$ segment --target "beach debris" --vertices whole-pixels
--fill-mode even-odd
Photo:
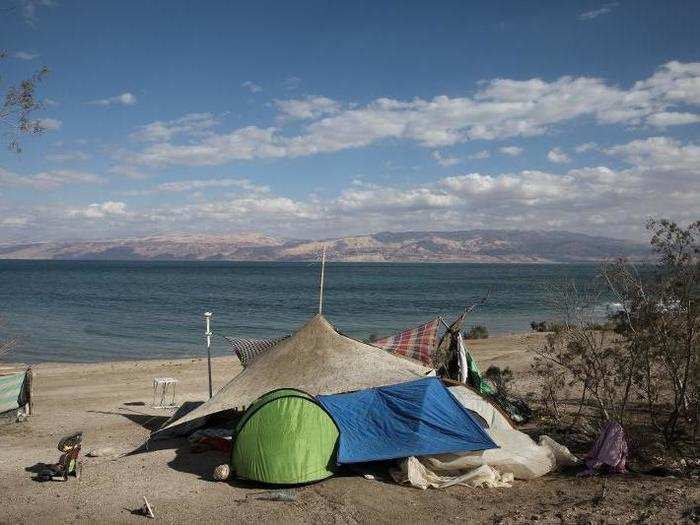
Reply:
[[[214,470],[213,475],[213,479],[217,481],[224,481],[228,479],[230,475],[230,466],[227,464],[222,464],[217,466]]]
[[[146,497],[142,495],[144,503],[141,507],[135,510],[131,511],[134,515],[141,515],[148,518],[154,519],[155,517],[152,508],[149,503]]]
[[[197,430],[189,436],[188,440],[191,446],[191,452],[195,453],[199,453],[211,450],[218,450],[223,452],[229,454],[231,450],[233,429],[229,428],[215,427]]]
[[[225,453],[230,454],[232,446],[232,442],[230,438],[210,437],[203,436],[196,443],[192,444],[190,449],[192,453],[200,453],[211,450],[217,450]]]
[[[200,438],[205,437],[212,437],[231,438],[234,432],[234,428],[216,427],[210,427],[208,428],[200,429],[194,432],[187,438],[190,443],[196,443]]]
[[[584,476],[593,475],[597,469],[604,469],[611,473],[618,474],[625,473],[628,454],[628,447],[623,427],[616,421],[612,420],[608,420],[603,427],[591,450],[584,456],[585,468],[578,476]]]
[[[116,451],[114,447],[108,447],[104,447],[100,448],[92,449],[86,453],[86,457],[100,457],[111,456],[116,455]]]
[[[297,498],[297,492],[294,490],[285,489],[281,490],[275,490],[257,493],[251,495],[255,500],[275,501],[294,502]]]
[[[696,523],[700,522],[700,505],[695,505],[687,508],[683,513],[683,517],[691,522]]]
[[[20,423],[25,422],[28,418],[28,413],[26,409],[26,407],[21,407],[17,410],[16,415],[16,420],[15,418],[16,423]]]
[[[58,443],[57,448],[62,453],[57,464],[45,464],[41,463],[33,467],[37,473],[36,481],[68,481],[68,476],[73,476],[79,479],[82,471],[82,462],[78,459],[80,453],[82,442],[82,432],[78,432],[62,438]]]
[[[486,464],[465,473],[454,473],[441,475],[432,470],[415,457],[410,457],[401,461],[398,468],[391,469],[390,473],[395,482],[402,484],[407,484],[420,489],[434,488],[443,489],[455,485],[461,485],[470,487],[507,488],[511,487],[514,480],[513,473],[500,473],[495,469]]]

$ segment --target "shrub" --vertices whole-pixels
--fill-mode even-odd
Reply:
[[[660,437],[667,446],[677,447],[683,439],[695,440],[698,429],[700,344],[700,221],[683,228],[669,221],[650,220],[647,225],[651,238],[650,243],[657,257],[654,265],[645,267],[641,272],[632,264],[622,259],[602,265],[600,272],[604,284],[622,306],[622,311],[610,315],[605,325],[597,324],[592,307],[597,302],[594,297],[585,297],[572,282],[559,290],[552,301],[559,305],[564,322],[560,331],[548,335],[543,345],[537,350],[533,366],[541,381],[541,400],[546,412],[558,422],[596,432],[603,420],[614,419],[632,426],[645,438]],[[541,327],[540,323],[532,323],[533,330]]]
[[[496,391],[506,396],[508,396],[510,392],[510,384],[514,378],[514,375],[511,369],[507,367],[502,369],[500,367],[492,365],[488,368],[484,374],[484,378],[490,381],[495,387]]]
[[[489,335],[487,327],[483,325],[477,324],[470,328],[468,332],[465,335],[465,339],[471,339],[469,340],[480,339],[488,339]]]
[[[553,321],[541,321],[537,322],[533,320],[530,324],[532,330],[538,332],[553,332],[557,333],[562,331],[565,327],[564,323]]]

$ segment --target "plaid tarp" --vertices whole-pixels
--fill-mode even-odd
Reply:
[[[437,333],[439,322],[439,318],[435,318],[419,326],[408,329],[392,336],[376,340],[371,344],[384,349],[392,353],[417,360],[429,366],[432,366],[432,354],[436,347]]]
[[[239,359],[243,367],[245,367],[253,360],[261,354],[265,352],[281,341],[289,337],[288,335],[274,339],[255,339],[231,338],[223,336],[230,344],[234,352]]]

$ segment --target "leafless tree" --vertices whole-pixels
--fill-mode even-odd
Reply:
[[[0,108],[0,124],[9,149],[18,153],[21,152],[20,135],[40,135],[44,130],[40,120],[34,118],[34,114],[44,106],[36,96],[36,88],[49,72],[48,67],[43,67],[17,84],[4,88],[4,94]],[[0,49],[0,64],[7,62],[8,55],[6,51]],[[4,80],[4,76],[0,74],[0,86]]]

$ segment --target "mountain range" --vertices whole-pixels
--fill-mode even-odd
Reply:
[[[641,260],[649,255],[648,245],[636,242],[562,231],[488,230],[469,230],[445,232],[385,232],[320,240],[289,239],[255,233],[228,235],[172,235],[103,241],[55,242],[0,244],[0,259],[109,260],[217,260],[240,261],[305,261],[318,259],[324,244],[329,261],[425,262],[566,263],[598,261],[622,256]]]

